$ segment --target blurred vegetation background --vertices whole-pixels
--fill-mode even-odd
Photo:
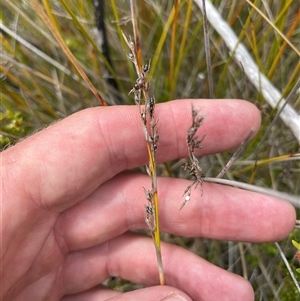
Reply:
[[[133,104],[133,98],[127,94],[134,85],[136,77],[132,63],[127,60],[128,49],[122,37],[121,30],[127,35],[133,35],[132,30],[129,1],[103,0],[105,13],[101,11],[97,20],[101,29],[97,29],[93,1],[37,0],[1,0],[1,116],[0,142],[3,149],[55,121],[85,108],[100,105],[95,97],[62,49],[62,45],[53,37],[53,30],[33,4],[43,10],[50,22],[108,105]],[[203,16],[199,7],[192,1],[137,1],[139,24],[143,57],[145,64],[151,59],[151,88],[158,102],[164,102],[179,98],[210,98],[206,63],[203,30]],[[261,110],[262,126],[257,136],[252,140],[227,174],[227,178],[270,188],[300,196],[299,139],[280,118],[275,118],[277,110],[272,108],[265,99],[261,90],[254,87],[245,74],[246,67],[235,60],[222,38],[209,23],[211,70],[214,98],[240,98],[249,100]],[[216,0],[212,3],[238,37],[240,43],[246,47],[259,69],[280,92],[294,111],[300,113],[300,88],[293,90],[297,83],[300,67],[299,60],[300,20],[299,1],[295,0],[280,1],[276,0],[254,1],[255,9],[244,1],[233,1]],[[275,244],[256,244],[214,241],[198,238],[182,238],[164,234],[163,239],[190,249],[216,265],[242,275],[251,282],[255,290],[257,300],[300,300],[299,294]],[[231,151],[226,153],[200,158],[206,176],[215,177],[232,155]],[[290,239],[300,242],[300,232],[296,228],[285,241],[278,243],[299,282],[300,276],[295,271],[299,264],[294,257],[296,250]],[[181,162],[175,161],[159,166],[160,174],[185,177],[180,168]],[[124,280],[113,278],[107,281],[108,285],[122,290],[131,289],[135,286]],[[105,26],[107,45],[103,42],[103,26]],[[271,21],[270,25],[257,8]],[[278,35],[279,30],[285,37]]]

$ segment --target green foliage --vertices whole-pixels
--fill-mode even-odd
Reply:
[[[292,240],[292,243],[297,249],[298,250],[300,251],[300,243],[296,242],[297,241]]]
[[[15,111],[7,110],[4,112],[0,112],[1,131],[0,134],[0,145],[1,149],[2,149],[12,142],[21,138],[25,136],[28,132],[30,128],[25,124],[23,119],[22,112],[18,111]]]
[[[289,278],[287,274],[283,281],[282,286],[286,287],[285,288],[283,291],[279,292],[279,296],[278,297],[280,301],[300,301],[300,296],[299,292],[295,289],[295,287],[289,280]]]
[[[295,256],[298,261],[300,261],[300,243],[299,243],[294,240],[292,240],[292,244],[297,248],[296,256]],[[300,268],[296,268],[296,273],[297,271],[300,275]]]

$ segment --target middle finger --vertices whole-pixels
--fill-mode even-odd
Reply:
[[[214,239],[240,241],[263,242],[280,240],[293,228],[295,217],[295,211],[290,204],[265,195],[213,183],[204,183],[202,196],[199,188],[192,190],[191,199],[180,212],[179,209],[182,202],[182,193],[191,182],[182,179],[166,178],[158,178],[158,188],[161,231],[183,236],[196,237],[208,237]],[[92,194],[80,203],[64,212],[58,220],[60,232],[69,249],[73,251],[95,246],[119,235],[131,229],[148,229],[145,220],[145,206],[147,202],[143,190],[149,183],[149,178],[144,175],[133,173],[124,173],[115,177],[101,186]]]

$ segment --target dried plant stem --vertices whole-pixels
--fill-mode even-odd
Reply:
[[[215,178],[203,178],[203,181],[206,182],[215,183],[234,187],[242,189],[259,193],[274,197],[289,202],[294,206],[297,208],[300,208],[300,197],[298,196],[291,195],[284,192],[280,192],[272,189],[249,184],[225,179]]]
[[[137,61],[137,65],[138,71],[137,69],[138,74],[140,74],[142,70],[142,56],[140,44],[139,34],[137,22],[137,18],[136,7],[133,0],[131,0],[130,3],[131,13],[132,17],[132,21],[134,37],[135,52]]]
[[[291,154],[280,155],[282,156],[273,157],[256,161],[257,160],[250,161],[247,165],[246,167],[232,171],[231,173],[232,175],[236,175],[241,173],[245,173],[247,171],[252,170],[260,166],[275,162],[297,161],[299,161],[300,157],[300,153],[289,153]]]
[[[169,73],[170,79],[169,77],[170,85],[170,99],[174,98],[173,97],[174,89],[175,87],[173,83],[174,75],[174,70],[175,54],[176,36],[176,30],[178,19],[177,21],[178,15],[178,7],[179,1],[177,0],[175,0],[174,5],[175,12],[173,21],[172,26],[171,42],[170,61],[170,75]]]
[[[286,101],[281,94],[272,84],[269,80],[259,69],[244,45],[240,43],[236,35],[231,28],[222,18],[220,14],[210,1],[205,1],[207,18],[211,25],[219,34],[222,38],[235,59],[243,68],[245,74],[250,81],[263,96],[271,107],[280,109],[284,106],[280,114],[280,118],[293,133],[298,142],[300,143],[299,130],[299,115],[289,103],[283,105]],[[193,2],[202,9],[203,5],[202,0],[196,0]],[[299,72],[296,65],[295,73]],[[279,32],[277,28],[276,32]],[[285,39],[287,43],[289,42]]]
[[[209,95],[212,100],[213,98],[213,89],[212,70],[211,62],[210,49],[210,43],[208,29],[208,25],[206,13],[206,9],[205,2],[207,0],[202,0],[203,10],[202,9],[203,17],[203,21],[204,37],[204,41],[206,58],[206,62],[208,78],[209,91]]]
[[[227,171],[228,170],[229,170],[232,165],[236,160],[244,149],[246,145],[249,141],[251,137],[254,132],[255,131],[251,129],[251,130],[246,137],[242,142],[239,147],[235,152],[233,155],[221,171],[217,176],[216,178],[222,178]]]
[[[286,37],[274,24],[261,10],[259,10],[257,6],[250,1],[248,0],[246,0],[247,3],[261,15],[264,19],[275,31],[293,50],[299,56],[300,56],[300,52],[295,45],[291,43],[291,41],[287,38]]]
[[[147,200],[147,205],[145,205],[146,217],[145,221],[148,226],[155,245],[159,274],[159,280],[161,285],[165,284],[161,250],[160,227],[159,223],[158,198],[157,185],[156,162],[157,143],[159,138],[156,127],[157,121],[154,117],[155,101],[154,97],[149,97],[149,88],[150,84],[147,78],[151,63],[143,65],[142,62],[142,56],[138,31],[136,11],[133,1],[130,2],[134,36],[134,43],[129,37],[129,39],[122,33],[125,41],[131,51],[128,56],[129,60],[134,64],[138,78],[133,88],[129,93],[134,95],[134,99],[139,111],[145,137],[149,159],[149,163],[146,167],[148,175],[151,179],[151,190],[144,188],[144,192]]]
[[[296,287],[299,293],[300,293],[300,286],[290,265],[280,246],[276,241],[274,244],[276,247],[286,267]]]
[[[30,0],[32,4],[47,26],[54,36],[64,52],[76,69],[87,85],[93,93],[98,101],[104,106],[107,106],[107,104],[97,90],[89,79],[84,71],[66,44],[55,26],[51,21],[50,19],[44,11],[43,7],[35,0]],[[44,0],[46,4],[45,6],[47,10],[48,9],[50,8],[48,1]],[[51,12],[48,11],[49,16]]]

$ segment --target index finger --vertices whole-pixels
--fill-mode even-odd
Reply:
[[[114,107],[100,107],[84,110],[73,115],[32,136],[13,147],[3,152],[3,174],[6,179],[4,192],[14,191],[14,202],[29,200],[41,205],[42,207],[60,212],[74,205],[92,192],[101,184],[123,170],[146,164],[148,159],[140,117],[136,107],[132,106],[116,106]],[[201,155],[220,152],[238,146],[251,129],[257,132],[260,122],[259,111],[249,102],[238,100],[182,100],[169,102],[156,106],[155,113],[159,121],[158,128],[160,137],[157,160],[161,162],[187,156],[186,137],[186,132],[191,123],[191,107],[192,103],[206,117],[203,125],[199,130],[199,135],[207,134],[201,151]]]

